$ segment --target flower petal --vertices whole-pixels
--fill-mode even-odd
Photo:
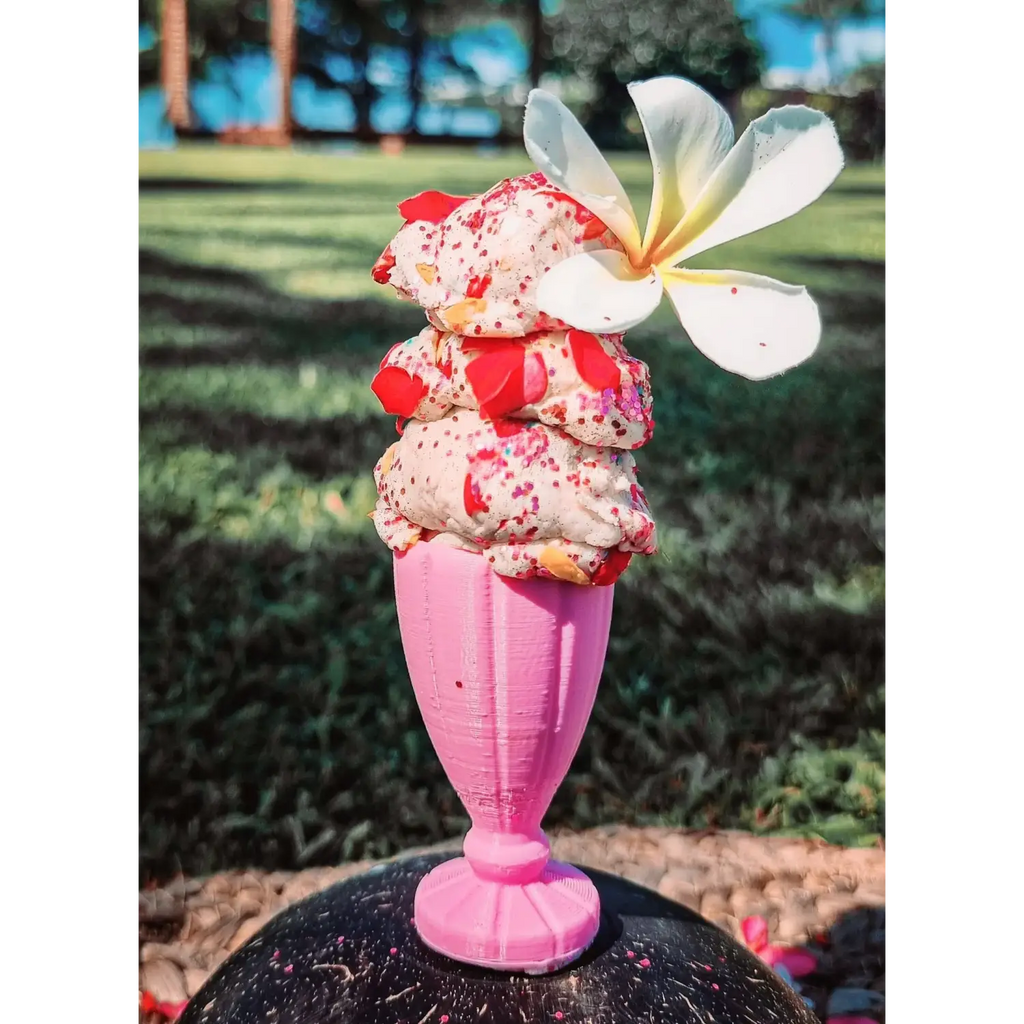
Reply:
[[[752,122],[713,174],[678,228],[663,242],[655,254],[656,262],[675,264],[718,245],[788,218],[818,198],[836,178],[843,167],[843,157],[834,125],[823,113],[803,106],[788,106],[774,109]]]
[[[646,319],[660,304],[662,289],[661,276],[654,270],[642,276],[634,270],[625,254],[612,250],[596,250],[579,254],[553,266],[540,281],[537,290],[537,303],[540,310],[580,330],[606,334],[622,332]]]
[[[378,398],[385,412],[402,417],[411,417],[429,389],[419,375],[410,373],[401,367],[392,366],[383,368],[376,374],[371,383],[371,389]]]
[[[513,341],[505,342],[495,341],[486,347],[483,353],[466,364],[465,372],[482,416],[488,419],[500,418],[520,409],[525,403],[525,345]]]
[[[569,330],[566,335],[577,371],[581,379],[597,391],[602,392],[608,389],[618,389],[621,383],[621,372],[619,366],[607,353],[596,336],[582,330]]]
[[[688,80],[667,76],[630,84],[627,88],[640,116],[653,165],[653,185],[652,204],[644,239],[644,250],[650,252],[662,243],[681,221],[714,170],[726,156],[734,142],[734,130],[727,111],[703,89]]]
[[[569,195],[603,221],[619,239],[628,252],[638,258],[640,249],[639,229],[631,203],[620,181],[578,120],[560,100],[545,91],[535,89],[530,92],[525,113],[524,140],[528,155],[554,186]]]
[[[793,978],[803,977],[813,973],[817,968],[817,958],[808,951],[797,948],[788,948],[780,951],[775,961],[774,966],[777,972],[780,967],[785,967]]]
[[[804,361],[814,352],[820,338],[821,324],[817,306],[803,287],[786,284],[763,276],[733,271],[703,271],[671,270],[664,273],[665,288],[680,320],[696,348],[722,368],[753,380],[761,380],[781,373]]]
[[[746,944],[753,952],[758,952],[766,948],[768,941],[768,924],[765,917],[758,915],[744,918],[741,924],[742,933]]]
[[[437,224],[442,222],[453,210],[473,197],[465,196],[456,196],[437,191],[424,191],[397,204],[399,212],[406,222],[425,221]]]

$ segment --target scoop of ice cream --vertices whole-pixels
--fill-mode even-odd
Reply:
[[[436,192],[423,193],[398,205],[406,222],[373,267],[374,280],[393,285],[401,296],[420,305],[437,328],[463,335],[512,338],[568,326],[536,309],[537,282],[554,264],[582,252],[608,248],[622,251],[621,243],[597,217],[551,185],[541,172],[505,180],[476,197],[455,197]]]
[[[634,552],[652,553],[656,550],[655,525],[637,478],[633,456],[615,449],[598,449],[542,424],[509,419],[490,422],[472,410],[458,409],[433,422],[409,421],[401,439],[389,448],[374,470],[379,497],[373,518],[380,537],[395,551],[421,541],[439,542],[482,552],[499,574],[518,577],[543,576],[584,584],[613,583]]]
[[[469,339],[428,327],[415,337],[394,346],[385,357],[371,386],[388,413],[430,422],[444,416],[453,406],[480,411],[484,419],[517,418],[533,420],[560,428],[590,446],[634,449],[647,442],[653,433],[652,402],[647,365],[629,355],[619,336],[590,334],[576,330],[539,332],[522,339]]]

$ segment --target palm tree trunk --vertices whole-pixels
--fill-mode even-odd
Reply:
[[[541,8],[541,0],[528,0],[529,6],[530,35],[531,41],[529,74],[531,88],[538,88],[543,66],[544,26]]]
[[[836,22],[829,18],[822,18],[823,46],[829,86],[835,85],[838,75],[836,64],[836,38],[838,26]]]
[[[273,59],[279,78],[279,111],[278,126],[283,144],[290,141],[293,127],[292,106],[292,85],[296,64],[296,29],[295,4],[294,0],[270,0],[270,40]]]
[[[422,57],[425,39],[424,22],[424,0],[409,0],[409,15],[413,26],[409,44],[410,76],[410,112],[407,132],[411,135],[417,133],[419,111],[422,104],[423,85],[422,72]]]
[[[167,119],[177,129],[187,129],[190,125],[189,87],[189,55],[186,0],[164,0],[162,14],[161,39],[161,81],[165,99]]]

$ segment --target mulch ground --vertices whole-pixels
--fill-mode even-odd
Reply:
[[[802,994],[812,999],[819,1016],[838,1015],[860,1006],[857,1012],[884,1023],[885,862],[883,849],[848,849],[806,840],[757,837],[737,832],[688,832],[672,829],[610,827],[552,835],[553,854],[559,859],[616,873],[691,907],[741,941],[740,921],[756,914],[767,918],[772,943],[805,946],[818,956],[818,971],[801,982]],[[254,935],[272,916],[290,904],[373,865],[366,861],[293,873],[246,871],[223,873],[203,879],[179,879],[166,887],[140,892],[140,990],[171,1004],[191,997],[226,957]],[[459,841],[431,849],[459,849]]]

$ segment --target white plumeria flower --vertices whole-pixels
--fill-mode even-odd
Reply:
[[[528,155],[553,184],[600,218],[622,243],[625,253],[607,249],[582,253],[552,267],[538,284],[538,308],[576,328],[597,333],[620,333],[646,319],[658,306],[664,289],[696,348],[724,369],[757,381],[776,375],[809,358],[819,342],[821,325],[817,307],[804,288],[754,274],[725,270],[689,270],[680,266],[692,256],[790,217],[819,197],[841,172],[843,158],[834,126],[824,114],[801,105],[776,108],[752,122],[736,143],[728,113],[707,93],[688,80],[664,76],[628,86],[644,128],[653,165],[653,194],[649,218],[643,238],[623,185],[578,121],[563,103],[543,90],[531,90],[525,114],[524,137]]]

